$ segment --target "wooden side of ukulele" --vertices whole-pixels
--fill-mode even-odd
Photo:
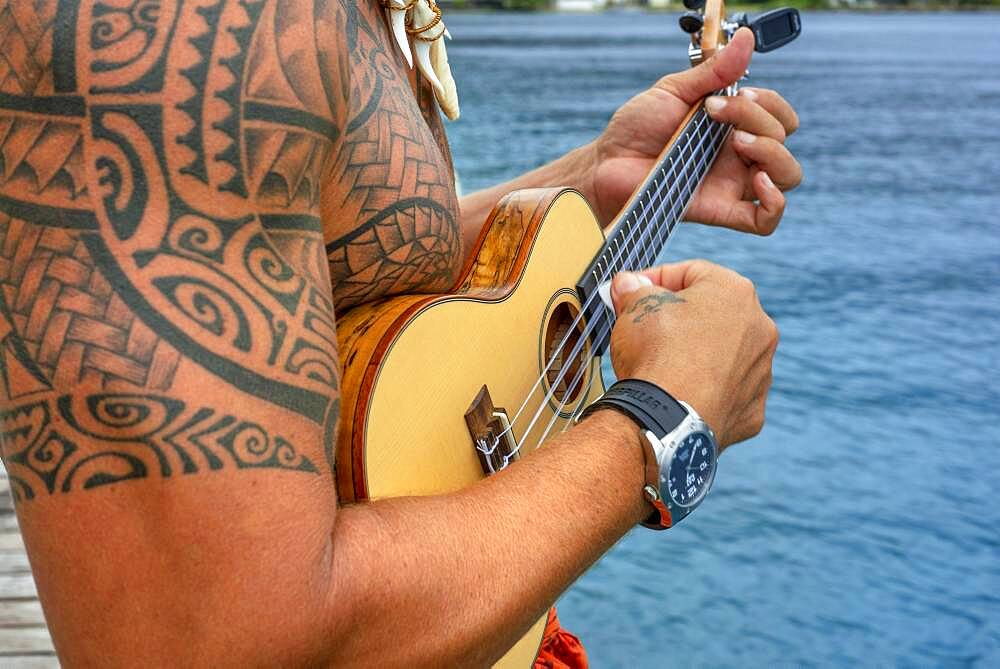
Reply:
[[[514,415],[542,373],[553,338],[551,321],[577,312],[579,304],[574,287],[605,239],[587,202],[575,190],[541,189],[517,191],[500,202],[491,214],[458,286],[451,295],[408,295],[363,305],[338,318],[338,338],[343,366],[341,424],[337,445],[337,477],[340,500],[347,502],[410,495],[426,495],[457,490],[481,479],[485,476],[464,417],[484,384],[496,405]],[[508,667],[530,667],[537,653],[546,621],[543,616],[498,665]],[[552,434],[562,429],[579,402],[589,403],[604,391],[598,360],[589,358],[584,389],[557,419]],[[525,449],[533,449],[557,407],[550,402],[527,439]],[[545,390],[535,390],[526,415],[515,423],[514,437],[521,438]]]

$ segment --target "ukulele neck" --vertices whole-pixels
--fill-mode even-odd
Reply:
[[[654,167],[614,221],[604,244],[577,285],[582,304],[587,305],[586,321],[595,322],[593,348],[595,355],[603,354],[609,340],[615,313],[600,300],[587,299],[618,272],[639,270],[654,265],[677,224],[683,217],[696,191],[714,162],[731,130],[731,126],[717,122],[709,117],[701,100],[690,112],[686,121],[659,157]],[[734,86],[714,94],[719,95],[735,95]]]

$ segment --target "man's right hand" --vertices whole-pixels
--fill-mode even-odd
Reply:
[[[750,438],[760,432],[764,422],[766,397],[772,381],[772,363],[778,340],[778,329],[761,307],[752,282],[733,271],[703,260],[664,265],[638,273],[621,273],[613,280],[612,293],[618,318],[611,340],[611,359],[618,378],[640,378],[657,384],[698,411],[713,429],[722,447]]]

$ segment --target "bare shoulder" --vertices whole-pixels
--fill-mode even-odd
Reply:
[[[44,414],[100,413],[122,391],[143,392],[132,399],[159,416],[194,414],[208,407],[178,406],[171,392],[186,364],[194,363],[254,395],[322,421],[328,401],[316,378],[334,383],[337,366],[330,342],[332,310],[318,207],[322,170],[339,130],[335,115],[344,105],[330,94],[313,47],[293,47],[317,40],[312,5],[268,2],[163,3],[151,1],[132,3],[17,2],[0,15],[9,44],[18,46],[0,85],[0,227],[3,261],[0,271],[4,341],[15,362],[4,367],[6,401],[45,395]],[[15,479],[25,495],[74,483],[60,479],[40,483],[28,475]],[[93,388],[89,403],[60,402],[58,389]],[[124,459],[116,468],[133,476],[140,464]],[[184,470],[185,465],[142,467],[145,471]]]
[[[407,66],[389,34],[378,2],[344,3],[345,25],[341,47],[346,50],[347,119],[334,156],[323,202],[324,225],[332,279],[338,304],[347,307],[387,295],[446,290],[454,284],[462,259],[454,175],[441,116],[429,85]]]

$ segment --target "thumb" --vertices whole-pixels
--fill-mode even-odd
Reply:
[[[690,105],[710,93],[723,88],[741,78],[750,63],[755,41],[752,31],[747,28],[740,28],[729,43],[711,58],[695,67],[663,78],[657,85]]]
[[[621,272],[613,278],[611,286],[611,294],[615,307],[616,314],[620,314],[630,305],[649,291],[645,290],[655,285],[648,276],[640,273],[626,272]]]

